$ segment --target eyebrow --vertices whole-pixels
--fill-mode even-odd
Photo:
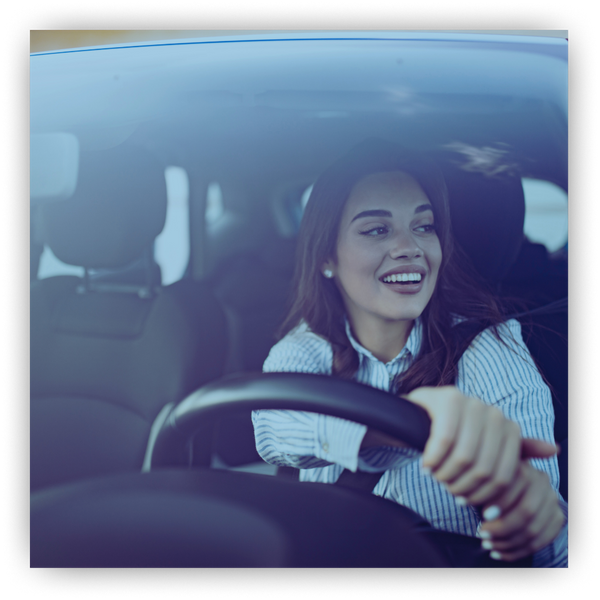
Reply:
[[[352,222],[360,218],[373,217],[392,217],[392,213],[390,211],[378,209],[373,209],[360,212],[353,218],[351,222]],[[430,210],[433,211],[433,208],[431,204],[423,204],[416,207],[415,211],[415,215],[416,214]]]

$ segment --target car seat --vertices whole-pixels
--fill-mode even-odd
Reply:
[[[159,269],[152,259],[152,243],[164,226],[167,200],[163,165],[140,148],[123,145],[114,149],[82,152],[77,189],[70,199],[41,206],[40,224],[44,242],[62,262],[85,267],[85,277],[57,276],[31,282],[31,392],[30,435],[31,463],[30,482],[32,490],[77,479],[142,467],[153,422],[165,406],[183,399],[190,392],[222,374],[227,350],[226,316],[207,286],[186,279],[162,288]]]
[[[568,497],[567,439],[568,429],[567,303],[563,301],[568,294],[566,261],[552,261],[544,247],[530,242],[523,235],[525,208],[524,194],[520,177],[507,175],[491,177],[482,173],[465,171],[454,165],[445,163],[443,168],[448,187],[451,217],[455,238],[471,259],[480,276],[494,288],[500,296],[522,302],[522,307],[517,313],[522,326],[524,340],[541,372],[550,386],[555,414],[554,438],[560,444],[559,467],[561,478],[560,491],[565,501]]]
[[[277,340],[277,332],[284,318],[291,289],[294,259],[295,240],[285,239],[273,234],[262,247],[248,249],[242,253],[228,258],[221,262],[208,282],[227,315],[230,344],[225,369],[226,373],[253,372],[262,372],[262,366],[271,348]],[[215,430],[212,451],[216,463],[226,467],[238,467],[247,463],[260,464],[264,462],[256,451],[253,428],[248,415],[238,415],[222,419]],[[195,455],[202,452],[195,444]]]

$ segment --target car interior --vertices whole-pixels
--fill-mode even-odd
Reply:
[[[86,268],[86,277],[60,276],[33,280],[31,288],[31,489],[121,469],[141,469],[151,427],[163,407],[179,401],[200,386],[228,373],[260,371],[285,312],[294,268],[294,236],[284,237],[275,227],[274,202],[248,202],[224,185],[223,195],[228,217],[219,229],[206,230],[207,277],[199,281],[187,276],[169,286],[161,286],[160,269],[153,257],[152,244],[164,225],[167,201],[163,165],[144,148],[126,145],[82,155],[78,191],[67,201],[42,206],[37,217],[45,242],[61,261]],[[566,260],[550,257],[543,246],[523,240],[524,196],[519,178],[492,179],[481,173],[470,173],[443,162],[450,193],[454,233],[480,273],[503,294],[528,300],[530,308],[545,306],[568,296]],[[560,338],[567,335],[566,305],[551,312],[522,317],[539,325],[529,341],[530,349],[553,387],[557,414],[556,433],[562,443],[567,437],[567,345]],[[247,417],[223,422],[214,442],[216,455],[229,467],[259,461]],[[309,179],[279,198],[279,219],[288,218],[287,231],[297,231],[301,196]]]
[[[80,141],[78,180],[74,194],[65,200],[31,202],[31,491],[41,499],[57,493],[66,484],[86,483],[95,492],[98,478],[150,471],[154,445],[172,409],[198,389],[230,376],[259,374],[289,305],[296,239],[306,194],[321,170],[365,137],[381,137],[430,154],[442,168],[447,181],[454,235],[478,272],[501,296],[520,301],[518,314],[529,349],[551,388],[556,416],[555,437],[560,446],[561,495],[568,500],[567,244],[555,253],[524,235],[525,205],[522,176],[551,182],[567,192],[566,125],[558,111],[540,101],[495,97],[450,98],[425,93],[418,99],[430,109],[405,116],[375,105],[382,100],[357,91],[342,98],[331,92],[292,94],[274,90],[249,103],[218,93],[193,90],[177,98],[174,109],[133,126],[117,124],[108,131],[104,123],[71,128]],[[217,471],[241,471],[250,497],[255,474],[283,481],[287,471],[265,464],[256,453],[249,409],[222,417],[210,432],[199,428],[186,448],[189,467],[211,466]],[[164,171],[174,165],[185,168],[190,186],[186,211],[190,253],[181,279],[166,284],[155,250],[167,218],[168,197]],[[226,513],[227,501],[208,496],[202,500],[213,513],[238,524],[246,541],[263,535],[264,543],[239,548],[239,556],[253,556],[254,564],[284,564],[289,551],[279,531],[266,521],[261,528],[243,515],[253,509],[234,503]],[[180,566],[218,563],[233,543],[216,530],[203,533],[211,550],[201,560],[190,549],[198,533],[191,525],[188,539],[172,559]],[[62,263],[79,268],[81,275],[39,276],[42,253],[50,251]],[[220,215],[208,219],[208,190],[217,181],[220,189]],[[184,520],[190,510],[184,493],[168,518]],[[381,520],[394,518],[377,498],[382,506]],[[179,476],[165,471],[162,482]],[[97,535],[106,523],[97,521]],[[74,510],[67,502],[60,511]],[[173,486],[191,486],[182,480]]]

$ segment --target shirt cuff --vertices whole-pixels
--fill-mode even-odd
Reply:
[[[315,441],[314,456],[328,462],[338,464],[355,473],[358,467],[358,456],[361,444],[367,430],[367,426],[332,416],[318,415],[317,422],[317,436]]]
[[[358,459],[358,467],[360,471],[371,472],[383,472],[392,469],[399,469],[407,467],[409,464],[419,459],[422,453],[418,450],[411,448],[381,447],[372,447],[360,451]]]

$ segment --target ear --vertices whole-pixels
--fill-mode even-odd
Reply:
[[[321,271],[322,275],[328,279],[329,279],[333,278],[335,274],[335,266],[333,262],[334,261],[329,260],[322,264]]]

